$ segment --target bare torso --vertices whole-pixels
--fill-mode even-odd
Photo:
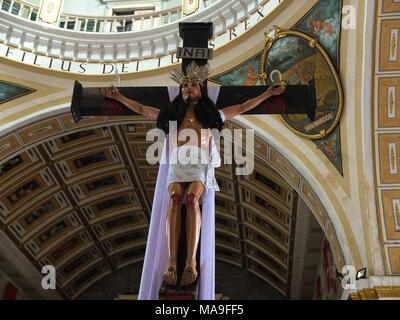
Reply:
[[[195,116],[193,111],[187,110],[185,115],[179,128],[178,127],[177,137],[179,137],[180,132],[185,129],[190,129],[195,131],[197,137],[196,141],[187,137],[185,141],[181,141],[177,140],[172,142],[173,148],[187,144],[190,145],[194,145],[205,150],[208,148],[211,135],[211,131],[208,127],[207,131],[203,131],[203,137],[201,132],[203,128],[204,129],[201,123],[196,120]]]

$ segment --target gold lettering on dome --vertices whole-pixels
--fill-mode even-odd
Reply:
[[[174,64],[180,62],[180,59],[178,58],[176,58],[176,54],[175,53],[171,55],[171,64]],[[177,60],[174,60],[174,56],[175,58]]]
[[[262,9],[260,13],[260,11],[257,11],[257,12],[259,15],[257,23],[258,22],[263,18],[264,18],[264,14],[262,12]],[[263,9],[265,7],[261,8]]]
[[[6,55],[5,55],[7,58],[10,52],[10,50],[14,49],[11,47],[7,47]],[[13,53],[12,50],[11,53]]]
[[[35,55],[35,57],[33,63],[35,65],[39,66],[41,65],[36,63],[37,61],[38,55]]]
[[[0,43],[0,56],[24,64],[44,68],[58,72],[78,74],[95,75],[109,75],[113,73],[116,67],[122,73],[129,73],[142,72],[156,69],[181,62],[181,58],[177,57],[177,52],[169,53],[164,56],[138,60],[132,60],[125,63],[118,63],[114,66],[107,64],[101,63],[70,60],[65,60],[61,57],[52,57],[31,52],[27,50],[23,50]],[[209,41],[209,48],[220,48],[230,41],[240,36],[265,17],[267,13],[277,7],[280,3],[276,2],[276,4],[266,12],[265,8],[266,4],[258,8],[258,10],[249,15],[247,20],[241,21],[234,27],[219,35]],[[40,21],[52,23],[57,20],[62,2],[61,0],[43,0],[38,19]],[[201,58],[212,57],[212,49],[200,51],[192,50]],[[185,1],[188,5],[198,3],[198,1],[191,0],[191,2]],[[254,22],[249,20],[254,17]],[[136,68],[133,64],[136,63]],[[144,62],[142,65],[140,61]]]
[[[232,40],[233,36],[235,39],[237,36],[238,35],[234,32],[236,32],[235,28],[234,28],[230,30],[230,35],[229,40]]]
[[[249,28],[249,23],[248,25],[249,19],[246,19],[244,23],[245,23],[245,30],[247,31]]]
[[[71,61],[62,61],[61,69],[64,71],[66,71],[70,72],[72,62]],[[68,62],[69,64],[67,69],[64,68],[64,66],[65,62]]]
[[[114,66],[110,64],[104,64],[103,67],[103,74],[111,74],[114,70]],[[111,67],[110,71],[106,72],[107,65],[109,67]]]
[[[80,72],[82,71],[77,71],[80,73],[85,73],[86,71],[86,70],[83,65],[86,65],[86,63],[82,63],[78,66],[84,71]]]
[[[121,73],[125,73],[128,72],[127,69],[124,68],[127,68],[126,63],[122,63]]]

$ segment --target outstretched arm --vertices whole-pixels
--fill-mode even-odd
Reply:
[[[230,119],[245,112],[254,108],[264,101],[272,96],[282,94],[285,90],[287,86],[281,85],[283,86],[271,85],[268,89],[258,96],[254,98],[250,99],[243,103],[224,108],[222,110],[225,116],[225,121]]]
[[[159,109],[153,107],[145,106],[142,104],[134,100],[128,98],[119,93],[118,89],[116,89],[113,85],[111,89],[111,90],[107,88],[103,88],[101,89],[104,96],[107,98],[116,100],[120,102],[130,109],[137,113],[138,113],[150,119],[151,120],[156,120],[158,116],[159,112]]]

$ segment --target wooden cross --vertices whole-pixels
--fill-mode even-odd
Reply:
[[[316,108],[316,97],[313,79],[308,85],[287,85],[285,92],[281,95],[272,97],[244,114],[307,114],[311,120],[315,120]],[[71,109],[75,122],[79,121],[84,116],[126,116],[138,114],[117,101],[105,98],[102,93],[100,88],[83,88],[79,82],[75,80]],[[212,37],[212,23],[179,23],[179,33],[183,40],[183,48],[178,48],[178,56],[182,56],[182,72],[186,72],[186,66],[195,60],[198,65],[205,65],[212,54],[212,50],[208,48],[208,42]],[[118,88],[121,94],[144,105],[160,108],[169,104],[170,100],[167,87],[162,85],[152,87],[124,87]],[[216,103],[218,109],[227,106],[239,104],[259,95],[266,90],[267,86],[231,86],[229,87],[221,87]],[[197,299],[199,287],[197,282],[188,287],[182,288],[162,284],[159,294],[160,299]],[[186,208],[183,204],[181,214],[182,220],[181,224],[182,228],[178,248],[178,273],[182,272],[184,265],[184,260],[186,249],[186,230],[185,226]],[[200,241],[197,256],[199,260]]]
[[[287,85],[284,93],[278,96],[274,96],[263,102],[255,108],[244,113],[245,114],[307,114],[312,121],[315,121],[317,103],[316,98],[314,81],[313,79],[306,85]],[[139,115],[126,107],[116,100],[106,99],[101,92],[101,88],[83,88],[79,82],[75,81],[71,107],[71,111],[75,122],[77,122],[84,116],[110,116]],[[177,48],[182,57],[182,69],[185,73],[186,66],[195,60],[198,65],[202,65],[206,64],[212,50],[208,48],[208,41],[213,37],[212,28],[212,23],[179,23],[179,33],[183,41],[183,48]],[[122,87],[118,89],[122,95],[146,105],[158,108],[162,108],[170,103],[167,86],[155,86],[153,87]],[[242,103],[259,95],[269,87],[263,86],[230,86],[228,87],[221,87],[219,93],[216,105],[218,109],[228,106]]]

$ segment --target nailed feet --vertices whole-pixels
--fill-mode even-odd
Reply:
[[[167,270],[164,274],[163,276],[163,280],[170,285],[171,285],[175,286],[177,283],[178,277],[177,279],[177,274],[176,267],[172,266],[168,266]]]
[[[184,271],[182,275],[182,277],[180,283],[181,286],[187,286],[191,284],[196,281],[197,277],[198,277],[198,273],[195,267],[187,266]]]

